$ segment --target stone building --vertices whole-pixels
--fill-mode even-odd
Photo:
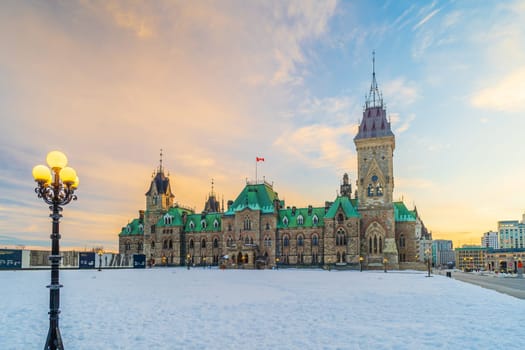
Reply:
[[[139,216],[128,223],[119,234],[119,252],[123,254],[142,253],[155,262],[173,265],[206,264],[249,267],[270,267],[277,264],[290,265],[318,265],[335,264],[340,267],[359,268],[360,260],[367,269],[381,269],[386,262],[388,268],[422,268],[418,258],[422,234],[427,232],[416,210],[409,210],[402,201],[393,202],[394,179],[393,168],[393,154],[395,146],[395,140],[373,69],[371,89],[367,96],[358,132],[354,139],[358,160],[357,189],[353,195],[349,176],[344,174],[338,196],[321,207],[309,206],[305,207],[287,206],[279,197],[272,184],[265,181],[247,182],[235,200],[228,201],[227,208],[221,207],[212,188],[202,212],[198,213],[175,202],[169,179],[164,173],[162,159],[146,193],[146,210],[139,210]]]

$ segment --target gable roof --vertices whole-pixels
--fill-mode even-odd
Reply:
[[[144,233],[143,226],[143,222],[139,218],[135,218],[130,222],[126,226],[122,227],[121,231],[118,236],[126,236],[143,235]]]
[[[395,221],[400,222],[405,222],[416,221],[416,216],[415,212],[408,209],[403,202],[393,202],[394,208],[395,217]]]
[[[358,218],[361,216],[353,205],[351,200],[345,196],[338,196],[330,207],[328,211],[324,217],[330,219],[334,218],[340,207],[343,211],[346,217],[349,218],[354,217]]]
[[[187,216],[187,219],[184,227],[186,232],[217,232],[222,230],[222,213],[210,213],[208,214],[204,213],[201,214],[192,214]],[[217,221],[218,225],[217,227],[213,226],[215,221]],[[193,228],[191,227],[191,223],[193,223]]]

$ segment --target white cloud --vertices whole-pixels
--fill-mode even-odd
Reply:
[[[295,130],[285,132],[277,138],[274,144],[297,159],[314,168],[326,167],[328,166],[336,168],[345,167],[355,169],[355,157],[352,150],[351,138],[357,131],[357,125],[349,125],[341,127],[333,127],[319,124],[301,127]]]
[[[416,30],[427,22],[438,13],[441,9],[438,9],[434,10],[430,13],[427,15],[413,27],[413,30]]]
[[[384,84],[382,89],[384,93],[385,99],[389,101],[389,105],[396,106],[404,106],[409,105],[415,102],[419,98],[419,93],[414,82],[408,81],[404,77],[400,77],[393,80],[388,81]]]
[[[477,108],[506,112],[513,112],[517,113],[525,111],[525,66],[524,66],[509,73],[500,80],[493,83],[488,83],[489,87],[482,89],[475,93],[473,95],[470,100],[471,104]]]
[[[391,122],[395,127],[395,131],[393,132],[397,135],[399,135],[409,129],[409,128],[411,124],[415,118],[415,114],[409,114],[406,118],[402,119],[400,118],[399,114],[395,113],[391,115]]]

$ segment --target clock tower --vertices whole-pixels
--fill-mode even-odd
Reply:
[[[361,231],[362,243],[361,250],[367,258],[369,264],[383,264],[385,258],[388,265],[398,265],[398,255],[395,240],[395,220],[393,200],[394,179],[393,174],[393,153],[395,146],[395,137],[391,129],[390,123],[386,117],[386,111],[382,95],[378,87],[375,74],[375,55],[373,61],[373,68],[372,81],[369,93],[366,97],[364,109],[358,132],[354,139],[357,151],[358,163],[357,193],[358,201],[358,209],[361,214]]]

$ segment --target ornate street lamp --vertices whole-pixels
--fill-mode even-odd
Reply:
[[[50,322],[48,334],[45,347],[45,350],[50,350],[63,349],[63,345],[59,328],[59,323],[60,289],[62,286],[59,282],[59,267],[61,259],[59,248],[59,242],[60,238],[59,229],[62,207],[78,197],[73,193],[78,188],[79,180],[74,169],[67,166],[67,159],[65,155],[58,151],[53,151],[47,154],[46,160],[49,167],[42,165],[38,165],[33,168],[32,173],[37,185],[35,191],[39,197],[50,206],[52,222],[52,226],[51,243],[52,247],[49,259],[51,262],[51,283],[47,286],[50,290],[50,305],[49,318]]]
[[[383,258],[384,271],[386,274],[387,270],[387,266],[388,260],[385,256],[385,258]]]
[[[360,272],[364,271],[363,270],[362,266],[364,259],[364,257],[360,256],[359,259],[360,268]]]
[[[105,252],[101,249],[100,248],[97,252],[97,253],[99,257],[99,267],[98,271],[101,271],[102,257],[104,253]]]
[[[187,269],[190,270],[191,257],[190,254],[187,254],[186,259],[187,265]]]
[[[277,257],[276,259],[275,257],[276,266],[277,271],[279,267],[279,261],[281,260]]]

